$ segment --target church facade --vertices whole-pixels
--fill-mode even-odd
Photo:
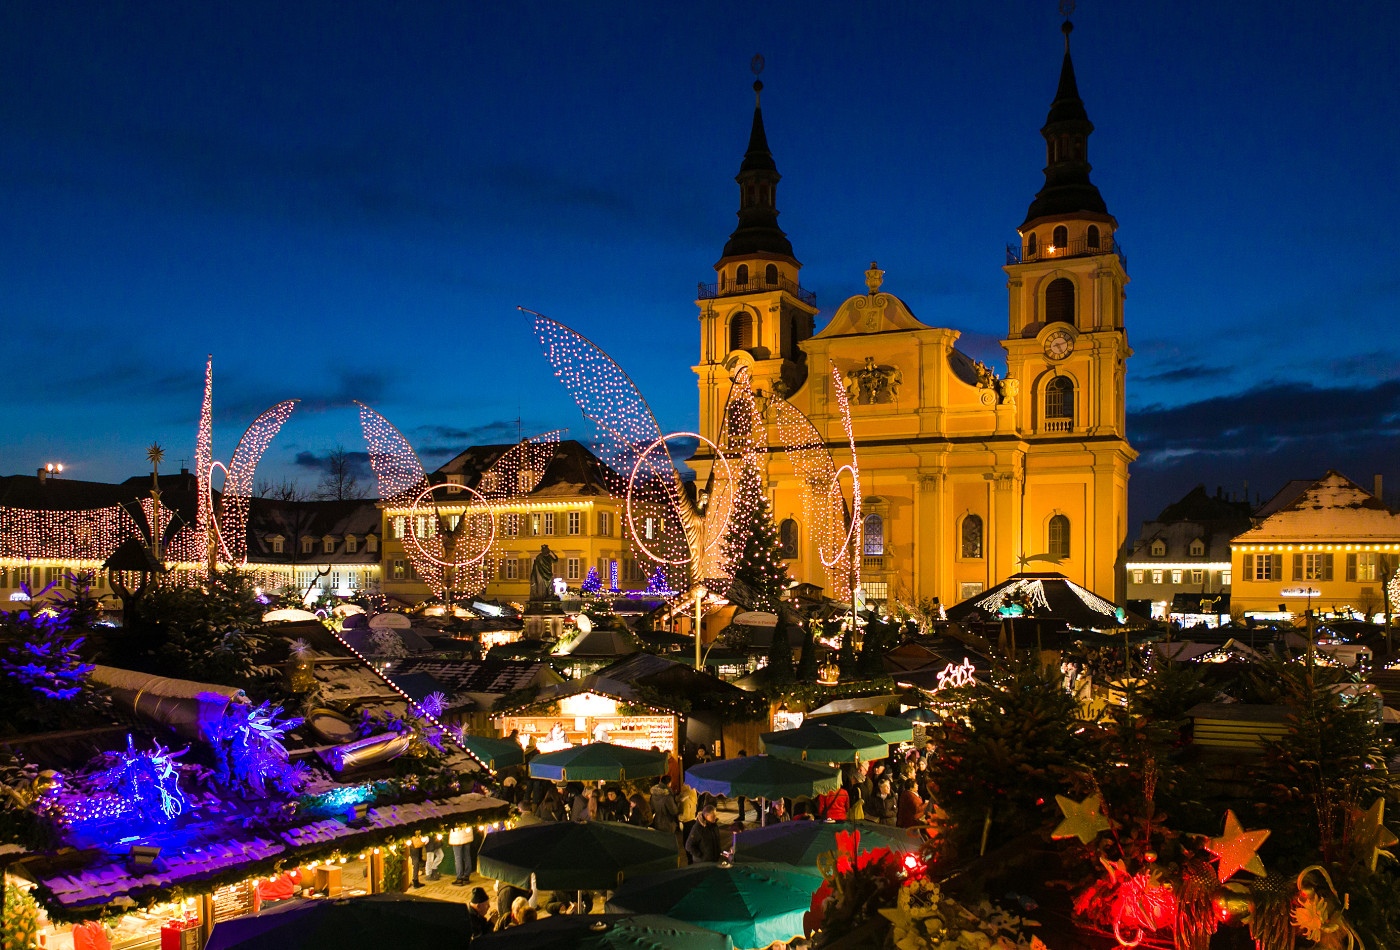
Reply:
[[[1045,185],[1032,201],[1004,267],[1009,295],[1005,373],[1002,377],[958,350],[959,331],[922,323],[903,300],[884,289],[883,273],[873,262],[865,274],[866,292],[846,299],[818,332],[816,299],[799,284],[800,264],[777,220],[777,171],[756,100],[749,145],[736,180],[740,188],[739,222],[715,267],[717,280],[700,291],[699,432],[717,443],[734,375],[746,367],[760,405],[776,393],[803,412],[824,437],[838,467],[851,461],[834,388],[833,366],[851,404],[863,509],[857,536],[861,584],[871,601],[957,603],[1020,571],[1056,571],[1109,599],[1122,600],[1116,561],[1126,533],[1129,465],[1136,456],[1125,434],[1125,364],[1131,354],[1124,325],[1125,261],[1115,238],[1117,223],[1089,178],[1088,140],[1093,128],[1077,89],[1065,23],[1065,51],[1057,89],[1042,134],[1046,144]],[[802,496],[769,411],[768,490],[793,578],[826,586],[813,525],[803,524]],[[690,462],[704,480],[710,464],[703,453]]]

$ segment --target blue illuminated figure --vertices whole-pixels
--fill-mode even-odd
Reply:
[[[94,785],[117,800],[110,810],[118,813],[134,811],[154,819],[167,821],[182,814],[189,805],[179,786],[179,774],[174,760],[188,750],[172,753],[156,742],[152,751],[135,751],[133,737],[128,733],[127,749],[116,753],[117,763],[94,776]]]

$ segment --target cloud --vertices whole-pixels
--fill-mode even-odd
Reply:
[[[331,450],[321,454],[303,450],[297,452],[293,460],[293,465],[298,469],[312,474],[323,475],[331,471],[333,458],[340,450]],[[351,474],[363,483],[374,484],[374,475],[368,452],[344,450],[344,454]]]
[[[396,376],[386,371],[341,366],[331,370],[333,379],[319,384],[297,378],[291,381],[278,380],[276,389],[269,388],[263,381],[251,387],[241,385],[236,378],[232,384],[222,384],[216,367],[213,407],[216,419],[223,422],[248,424],[259,414],[277,403],[287,399],[297,399],[296,412],[318,412],[350,407],[357,401],[373,406],[384,401]]]
[[[1149,383],[1164,383],[1168,384],[1189,382],[1228,377],[1233,374],[1233,368],[1226,366],[1214,366],[1188,365],[1158,372],[1137,378],[1140,382]]]
[[[1327,469],[1336,469],[1368,485],[1370,473],[1395,474],[1395,446],[1400,434],[1400,380],[1390,380],[1371,385],[1314,386],[1303,384],[1268,383],[1244,391],[1207,398],[1175,406],[1154,405],[1128,414],[1128,439],[1141,454],[1132,469],[1130,499],[1137,516],[1145,517],[1175,500],[1199,482],[1241,487],[1247,483],[1265,499],[1290,478],[1319,478]]]

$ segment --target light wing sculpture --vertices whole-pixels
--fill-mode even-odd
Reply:
[[[817,541],[819,554],[833,597],[849,601],[858,576],[857,543],[862,522],[859,471],[848,395],[838,370],[833,364],[831,382],[852,462],[838,467],[822,435],[804,413],[783,398],[773,395],[768,404],[773,412],[779,438],[801,489],[804,517]],[[851,487],[850,500],[846,499],[841,483],[842,475],[849,475]]]
[[[362,429],[383,505],[391,509],[407,510],[401,521],[404,549],[416,573],[436,595],[470,596],[482,590],[495,574],[497,563],[493,550],[504,523],[499,509],[523,499],[539,485],[558,444],[560,429],[526,439],[501,455],[483,472],[476,488],[455,484],[431,483],[406,436],[374,410],[358,402]]]
[[[242,435],[228,466],[213,459],[212,434],[212,356],[207,360],[204,397],[195,453],[199,495],[198,515],[201,532],[216,549],[211,561],[220,560],[232,567],[242,567],[247,562],[247,519],[257,466],[265,450],[292,412],[298,399],[284,400],[260,414]],[[224,485],[219,497],[216,501],[213,484],[213,473],[216,468],[224,471]]]
[[[668,588],[676,591],[705,578],[728,576],[723,543],[725,529],[744,501],[737,489],[740,466],[758,462],[766,452],[764,429],[745,370],[735,379],[718,444],[695,432],[663,433],[644,397],[622,368],[596,345],[563,324],[530,310],[534,326],[548,363],[581,410],[599,428],[595,450],[603,465],[604,477],[610,491],[625,502],[624,522],[635,553],[662,572]],[[666,443],[684,438],[699,441],[715,464],[702,500],[687,493]]]

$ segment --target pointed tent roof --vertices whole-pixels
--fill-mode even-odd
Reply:
[[[1063,217],[1086,214],[1112,219],[1101,195],[1089,178],[1090,166],[1087,155],[1087,139],[1094,130],[1079,94],[1069,46],[1069,34],[1073,26],[1067,20],[1062,29],[1065,36],[1065,51],[1057,89],[1041,133],[1048,143],[1066,135],[1079,146],[1065,149],[1045,167],[1045,184],[1029,207],[1022,229],[1032,222],[1046,217]]]
[[[948,609],[947,616],[950,621],[997,619],[1002,616],[1002,610],[1017,603],[1028,606],[1027,615],[1045,619],[1062,621],[1076,629],[1105,630],[1122,628],[1132,617],[1112,603],[1070,580],[1062,574],[1053,572],[1033,573],[1017,573],[1005,581]]]

